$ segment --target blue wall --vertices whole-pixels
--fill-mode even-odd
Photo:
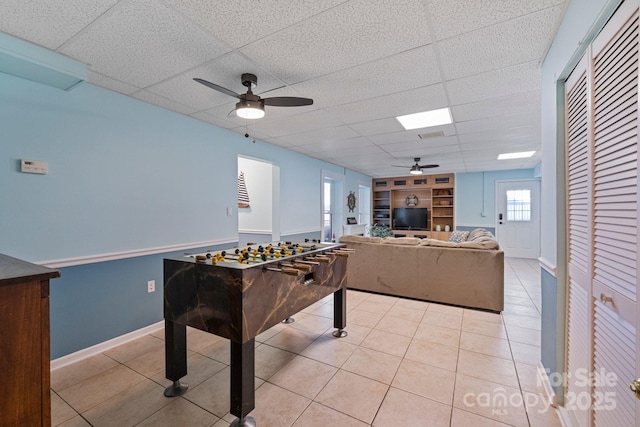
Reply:
[[[468,230],[480,227],[485,228],[495,233],[496,220],[495,203],[496,181],[505,180],[530,179],[534,178],[534,169],[521,169],[519,170],[509,170],[485,172],[461,173],[455,175],[455,216],[456,228],[462,230]]]
[[[56,358],[162,320],[161,260],[165,252],[184,246],[201,246],[238,240],[237,201],[237,155],[264,159],[280,167],[281,201],[295,201],[295,209],[282,208],[280,219],[281,235],[319,235],[321,170],[330,170],[345,175],[345,192],[358,191],[358,182],[370,181],[369,177],[260,141],[254,143],[238,134],[87,84],[66,92],[0,73],[0,126],[3,130],[0,151],[0,252],[30,261],[52,265],[79,265],[61,268],[62,276],[51,283],[52,356]],[[49,165],[48,176],[19,173],[19,159],[47,161]],[[126,259],[86,264],[86,258],[123,254]],[[146,281],[156,279],[158,291],[147,295]],[[135,256],[146,251],[160,253],[156,255]],[[233,215],[227,216],[227,207],[233,208]]]

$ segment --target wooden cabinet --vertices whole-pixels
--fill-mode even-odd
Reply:
[[[372,188],[372,224],[379,224],[386,225],[392,228],[396,236],[403,236],[430,237],[445,240],[449,238],[451,231],[455,230],[454,213],[454,174],[435,174],[428,175],[382,178],[373,179]],[[427,208],[427,221],[426,228],[416,229],[397,229],[393,213],[395,208]],[[448,227],[449,231],[445,231]]]
[[[0,254],[0,368],[5,386],[0,397],[0,426],[51,426],[50,380],[49,299],[49,279],[59,277],[58,271],[23,261]]]

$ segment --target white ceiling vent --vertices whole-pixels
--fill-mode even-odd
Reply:
[[[434,132],[418,134],[419,138],[424,139],[428,139],[432,138],[441,137],[445,135],[444,131],[436,131],[438,132]]]

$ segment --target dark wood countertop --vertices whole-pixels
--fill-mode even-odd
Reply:
[[[57,270],[35,264],[22,260],[2,254],[0,254],[0,286],[23,282],[27,280],[42,280],[60,277],[60,272]]]

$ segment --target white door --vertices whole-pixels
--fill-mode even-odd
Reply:
[[[507,257],[528,258],[538,258],[540,253],[540,180],[520,180],[518,181],[497,181],[496,204],[497,222],[496,234],[500,247]]]

